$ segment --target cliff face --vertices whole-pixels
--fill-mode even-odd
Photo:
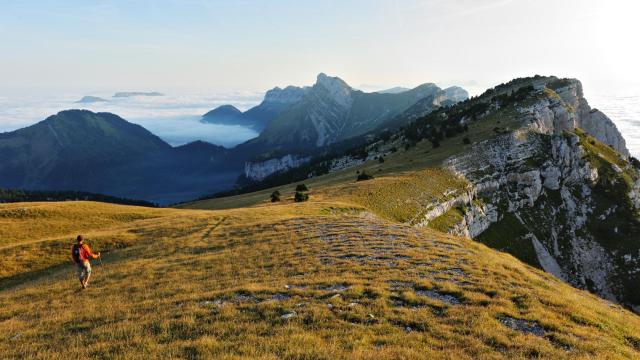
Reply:
[[[272,174],[285,171],[289,169],[297,167],[309,161],[310,157],[287,154],[287,155],[278,158],[274,158],[263,161],[251,162],[246,162],[244,173],[246,178],[253,181],[260,181]]]
[[[468,192],[440,206],[439,211],[426,214],[419,225],[424,226],[455,208],[463,217],[448,231],[477,239],[541,268],[578,287],[587,289],[605,298],[623,303],[640,312],[640,291],[637,287],[640,277],[640,224],[638,220],[640,205],[640,172],[629,160],[624,140],[612,121],[599,111],[591,109],[583,97],[581,84],[576,80],[563,80],[558,83],[538,85],[536,100],[517,109],[518,128],[493,139],[474,144],[472,150],[448,159],[444,164],[472,184]]]

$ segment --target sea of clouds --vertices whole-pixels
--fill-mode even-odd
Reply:
[[[632,156],[640,159],[640,90],[635,91],[613,92],[599,94],[587,94],[587,99],[591,107],[598,109],[612,119],[623,136],[627,146]]]
[[[97,112],[110,112],[116,114],[133,123],[139,124],[169,143],[175,146],[197,140],[201,140],[227,147],[231,147],[259,135],[254,130],[245,127],[208,124],[200,122],[201,116],[218,105],[231,104],[243,111],[259,103],[265,94],[256,92],[232,92],[223,94],[198,94],[154,96],[139,96],[124,98],[113,98],[111,94],[97,93],[89,94],[108,100],[107,102],[85,103],[75,103],[84,95],[30,96],[0,96],[0,132],[11,131],[31,125],[63,110],[72,109],[85,109]]]
[[[168,94],[164,96],[152,97],[139,96],[127,98],[113,98],[111,93],[95,93],[89,94],[109,100],[103,103],[80,104],[74,103],[83,96],[78,94],[50,96],[0,96],[0,132],[10,131],[31,125],[62,110],[79,108],[102,112],[112,112],[131,122],[141,125],[174,146],[181,145],[198,139],[227,147],[232,147],[258,135],[254,130],[245,127],[208,124],[200,122],[201,115],[220,105],[231,104],[243,111],[257,104],[262,100],[264,93],[258,92],[228,92],[216,94],[198,94],[176,95]],[[627,90],[623,92],[613,92],[585,94],[591,106],[600,109],[614,121],[624,137],[632,155],[640,158],[640,90]]]

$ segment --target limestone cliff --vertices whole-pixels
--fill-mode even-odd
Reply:
[[[630,162],[624,140],[612,121],[599,111],[591,109],[583,96],[580,82],[576,80],[562,80],[536,84],[535,95],[513,115],[519,125],[516,129],[474,145],[471,150],[449,158],[444,164],[473,185],[469,192],[443,205],[439,212],[425,215],[420,224],[424,226],[439,216],[444,216],[455,207],[462,210],[462,218],[449,232],[474,238],[511,253],[525,261],[540,267],[575,286],[588,289],[608,299],[623,303],[640,311],[640,293],[636,286],[640,280],[640,228],[638,220],[640,205],[640,171]]]
[[[245,167],[244,174],[247,179],[254,181],[258,181],[262,180],[268,176],[273,174],[297,167],[309,161],[311,157],[288,154],[281,157],[268,159],[269,160],[260,161],[246,162]]]

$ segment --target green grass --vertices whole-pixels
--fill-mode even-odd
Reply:
[[[440,216],[434,219],[428,223],[428,227],[435,230],[446,233],[450,231],[455,225],[460,224],[463,219],[465,214],[462,208],[458,207],[453,207]]]

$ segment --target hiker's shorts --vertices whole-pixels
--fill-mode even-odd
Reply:
[[[81,263],[76,263],[76,268],[77,274],[80,280],[83,280],[91,274],[91,267],[89,262],[85,262]]]

